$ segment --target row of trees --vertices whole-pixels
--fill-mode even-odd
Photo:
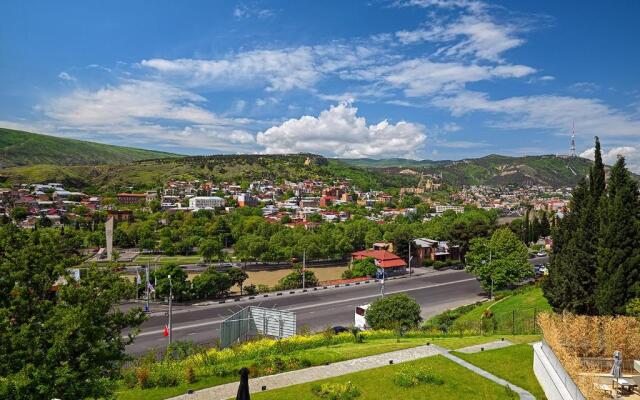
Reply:
[[[573,197],[570,207],[571,211],[562,220],[553,233],[554,249],[549,270],[549,277],[544,285],[544,293],[555,310],[582,314],[597,315],[624,314],[635,298],[640,297],[640,205],[637,182],[627,170],[624,157],[619,157],[606,182],[599,141],[596,137],[595,150],[595,160],[587,179],[583,179],[573,191]]]

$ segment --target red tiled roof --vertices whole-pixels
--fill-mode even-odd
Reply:
[[[379,266],[383,268],[397,267],[402,266],[406,266],[406,262],[396,255],[392,253],[385,250],[365,250],[361,251],[355,252],[351,255],[356,259],[362,259],[371,257],[377,260]]]

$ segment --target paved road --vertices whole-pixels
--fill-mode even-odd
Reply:
[[[357,305],[369,303],[380,295],[380,286],[377,282],[366,285],[353,286],[306,293],[264,298],[258,297],[254,300],[204,306],[174,307],[173,334],[174,340],[191,340],[197,343],[212,343],[219,337],[221,321],[248,305],[255,305],[271,308],[279,308],[296,312],[298,330],[305,326],[313,330],[321,330],[328,326],[342,325],[347,326],[353,323],[354,310]],[[463,271],[448,270],[426,274],[417,277],[395,280],[387,280],[385,287],[388,294],[405,292],[418,301],[422,308],[423,319],[449,309],[484,299],[480,285],[474,277]],[[163,311],[152,314],[150,319],[143,324],[141,332],[133,344],[127,347],[128,354],[140,354],[152,349],[164,349],[168,341],[163,335],[163,329],[168,320],[165,314],[166,306],[157,306]],[[531,264],[543,264],[548,262],[548,257],[529,259]]]
[[[255,300],[204,306],[193,306],[173,311],[173,340],[191,340],[197,343],[210,343],[219,337],[221,321],[244,306],[252,305],[296,311],[297,317],[298,330],[305,326],[313,330],[320,330],[328,326],[353,324],[355,306],[369,303],[380,295],[380,284],[373,283],[365,285],[344,287],[278,297],[256,298]],[[386,294],[399,293],[407,293],[421,304],[424,318],[431,316],[450,308],[483,299],[482,290],[478,282],[475,278],[463,271],[443,271],[404,279],[386,280],[385,289]],[[164,312],[155,313],[143,324],[141,332],[133,344],[127,347],[128,354],[139,354],[155,348],[160,350],[166,346],[167,340],[162,333],[167,320]]]

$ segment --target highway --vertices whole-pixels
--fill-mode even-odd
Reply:
[[[369,303],[380,296],[380,283],[373,283],[315,291],[290,295],[286,291],[283,296],[276,296],[272,293],[266,298],[259,295],[253,300],[245,300],[220,304],[181,306],[174,307],[173,318],[173,340],[190,340],[199,344],[214,343],[220,334],[220,325],[223,320],[244,307],[251,305],[288,310],[296,312],[298,332],[305,326],[315,332],[330,326],[340,325],[347,326],[353,323],[355,306]],[[386,280],[385,287],[385,294],[405,293],[414,298],[422,306],[422,315],[425,319],[448,309],[478,301],[486,298],[478,281],[471,275],[464,271],[452,270],[424,272],[421,268],[421,275],[395,280]],[[163,328],[167,322],[166,305],[153,305],[151,317],[141,326],[141,331],[133,343],[126,348],[127,354],[138,355],[153,349],[162,350],[167,346],[167,338],[163,336]],[[529,259],[531,264],[543,264],[548,262],[548,257]]]
[[[173,317],[173,340],[191,340],[197,343],[212,343],[219,337],[221,321],[244,307],[251,305],[289,310],[296,312],[298,330],[307,327],[313,331],[336,325],[349,325],[353,323],[354,310],[357,305],[370,303],[380,296],[380,283],[373,282],[356,286],[343,287],[290,295],[264,297],[238,302],[174,308]],[[387,280],[385,284],[385,294],[405,293],[416,299],[422,307],[423,319],[450,308],[484,299],[479,283],[475,278],[463,271],[450,270],[425,274],[397,280]],[[162,307],[162,311],[152,313],[150,318],[142,325],[141,331],[133,343],[127,347],[127,353],[135,355],[154,349],[161,350],[167,346],[167,338],[163,336],[163,329],[167,321],[165,311],[166,307]]]

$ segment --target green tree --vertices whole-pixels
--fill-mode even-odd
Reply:
[[[478,238],[471,241],[470,249],[466,256],[467,271],[477,276],[485,290],[490,289],[493,281],[493,288],[498,289],[511,285],[520,283],[525,279],[532,276],[533,272],[527,256],[527,248],[510,229],[505,227],[495,231],[490,239]]]
[[[397,294],[379,298],[373,302],[366,312],[366,320],[368,325],[374,329],[399,329],[399,327],[407,329],[414,328],[418,326],[422,319],[420,315],[421,311],[419,304],[412,298],[404,294]]]
[[[345,279],[368,276],[373,277],[375,276],[378,269],[373,258],[369,257],[361,260],[355,260],[352,265],[351,269],[345,270],[342,275]]]
[[[233,285],[233,283],[229,275],[225,273],[217,272],[214,267],[209,267],[209,268],[193,279],[193,292],[195,297],[203,299],[221,297],[226,296]]]
[[[540,221],[540,235],[544,237],[548,237],[551,233],[551,229],[550,224],[547,213],[546,211],[543,211],[542,214]]]
[[[244,282],[249,277],[247,273],[241,269],[236,267],[229,268],[226,272],[229,277],[232,283],[232,285],[238,285],[240,288],[240,292],[242,296]]]
[[[640,223],[639,219],[640,205],[638,194],[638,185],[632,177],[626,167],[624,158],[620,157],[610,172],[610,177],[606,191],[606,195],[602,197],[599,240],[598,245],[598,260],[596,302],[599,314],[624,314],[626,304],[640,293]]]
[[[16,222],[20,222],[24,220],[29,214],[28,210],[26,208],[22,207],[13,207],[15,208],[11,209],[10,215],[12,219]]]
[[[179,301],[190,299],[190,289],[187,280],[187,274],[182,267],[174,263],[168,263],[153,271],[151,280],[158,282],[155,288],[157,297],[168,297],[170,290],[170,283],[168,277],[170,274],[174,298]]]
[[[222,251],[223,249],[222,243],[216,238],[210,238],[206,239],[201,239],[199,246],[199,254],[201,255],[205,262],[211,262],[212,259],[222,259],[223,253]]]
[[[54,230],[44,229],[29,233],[8,224],[0,229],[0,316],[0,398],[9,400],[63,398],[112,398],[121,365],[126,358],[124,346],[132,341],[136,330],[145,317],[139,307],[124,313],[117,307],[121,300],[133,295],[133,286],[121,279],[108,268],[89,267],[78,282],[64,272],[66,268],[76,263],[79,250],[66,245],[67,238]],[[130,336],[123,337],[122,331],[128,327],[132,328]],[[65,277],[66,284],[58,279]]]
[[[300,265],[295,265],[292,272],[280,279],[277,285],[277,290],[286,290],[300,288],[303,286],[302,269]],[[318,280],[313,271],[307,269],[304,274],[305,280],[305,287],[313,287],[318,285]]]

